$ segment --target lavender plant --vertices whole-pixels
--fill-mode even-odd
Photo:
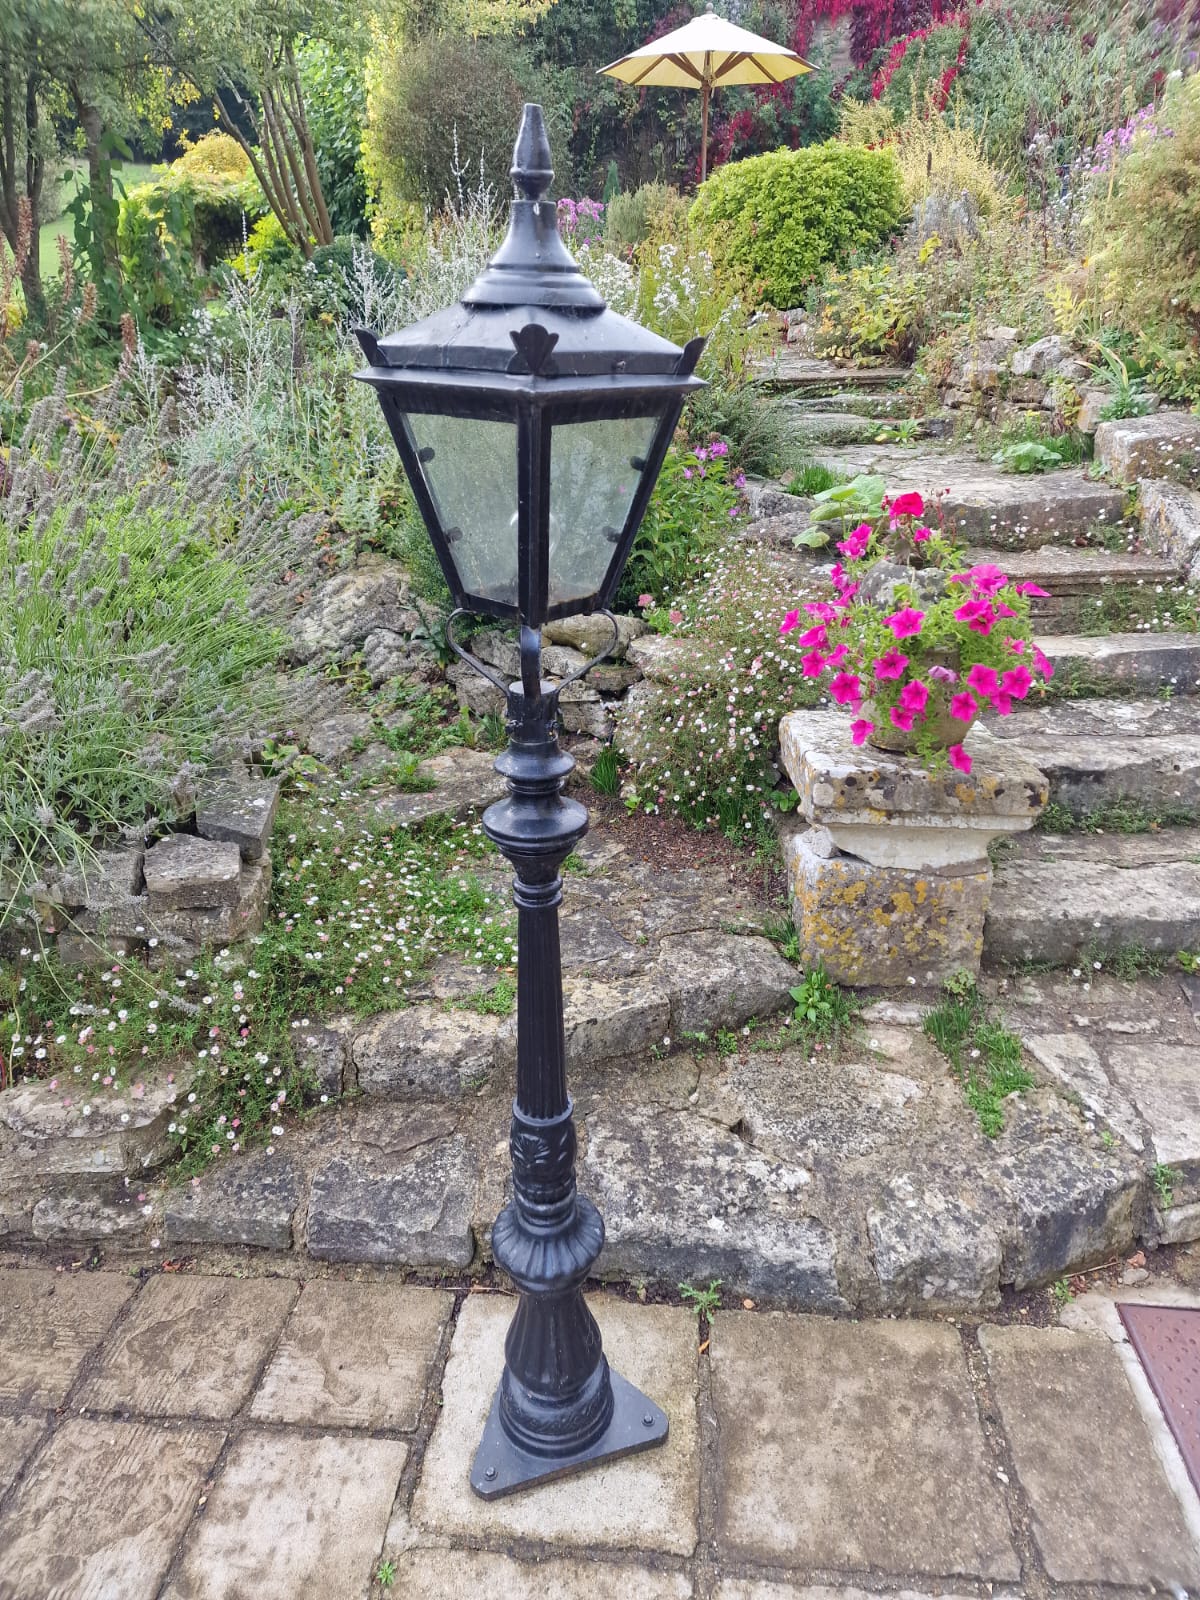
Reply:
[[[5,555],[0,590],[0,925],[26,900],[40,876],[55,867],[77,870],[99,837],[139,833],[190,805],[195,778],[222,743],[249,729],[263,709],[263,674],[279,653],[279,619],[292,600],[284,575],[301,567],[316,530],[312,519],[281,516],[237,489],[243,463],[198,467],[177,477],[163,472],[140,429],[129,429],[114,449],[110,443],[115,401],[96,419],[90,437],[69,425],[61,386],[34,407],[28,425],[10,454],[7,492],[0,495],[0,534]]]

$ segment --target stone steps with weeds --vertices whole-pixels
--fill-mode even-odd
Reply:
[[[852,389],[861,392],[883,391],[899,387],[910,376],[908,368],[884,367],[852,367],[819,357],[799,355],[788,349],[781,348],[773,351],[757,364],[756,381],[767,390],[818,393],[837,393]]]
[[[1056,834],[1041,830],[1011,841],[997,855],[994,883],[984,931],[984,960],[995,965],[1018,967],[1032,963],[1058,967],[1111,958],[1120,953],[1131,972],[1141,952],[1150,968],[1160,966],[1180,951],[1195,952],[1200,944],[1200,827],[1162,827],[1142,833]]]
[[[1095,544],[1118,550],[1128,550],[1136,536],[1128,517],[1130,497],[1124,488],[1099,480],[1081,466],[1068,466],[1041,474],[1009,473],[963,449],[872,442],[856,445],[817,445],[814,457],[846,479],[868,473],[884,477],[890,495],[916,491],[926,500],[927,518],[967,544],[1016,553],[1045,545]]]
[[[1053,690],[1058,697],[1070,698],[1078,695],[1135,694],[1191,695],[1200,692],[1200,633],[1177,631],[1145,632],[1088,635],[1046,634],[1036,641],[1055,667]]]
[[[1053,702],[1019,711],[1008,718],[991,718],[986,726],[993,736],[1017,743],[1023,755],[1044,773],[1049,781],[1050,804],[1065,822],[1070,817],[1086,827],[1136,831],[1164,821],[1180,821],[1200,817],[1200,702],[1194,696],[1155,700],[1108,698]]]
[[[1189,412],[1165,409],[1142,416],[1101,422],[1095,432],[1095,459],[1115,482],[1130,484],[1151,480],[1167,480],[1200,488],[1200,418]]]
[[[1147,606],[1163,595],[1171,597],[1180,585],[1180,567],[1171,557],[1098,548],[1048,544],[1018,552],[977,548],[966,551],[969,563],[998,565],[1015,583],[1031,582],[1047,590],[1049,598],[1033,597],[1030,611],[1036,626],[1043,631],[1074,632],[1081,624],[1099,629],[1108,615],[1123,617],[1141,605]]]

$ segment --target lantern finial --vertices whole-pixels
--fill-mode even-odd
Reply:
[[[538,104],[526,103],[516,141],[510,173],[514,186],[514,198],[538,202],[543,199],[550,187],[554,176],[549,141],[542,109]]]

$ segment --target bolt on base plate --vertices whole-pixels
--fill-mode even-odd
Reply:
[[[670,1426],[664,1412],[618,1373],[609,1370],[614,1401],[613,1417],[603,1435],[588,1449],[571,1456],[545,1457],[532,1455],[517,1448],[504,1433],[498,1414],[498,1392],[493,1402],[470,1473],[470,1486],[483,1499],[499,1498],[534,1484],[567,1477],[607,1462],[665,1444]]]

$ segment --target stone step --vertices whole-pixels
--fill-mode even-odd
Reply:
[[[1056,689],[1072,684],[1079,691],[1099,694],[1122,687],[1143,691],[1188,694],[1200,692],[1200,634],[1179,632],[1098,634],[1097,636],[1050,634],[1037,639],[1038,645],[1054,664]]]
[[[1118,806],[1139,808],[1157,817],[1200,816],[1200,702],[1195,697],[1165,700],[1099,699],[1052,703],[988,721],[988,732],[1015,745],[1049,780],[1050,800],[1081,818]]]
[[[1088,618],[1107,591],[1141,585],[1175,585],[1179,580],[1179,567],[1169,557],[1110,551],[1099,548],[1047,544],[1020,552],[977,548],[966,551],[970,564],[992,564],[1000,567],[1015,582],[1032,582],[1047,590],[1050,598],[1032,598],[1031,615],[1039,628],[1067,632]]]
[[[1139,486],[1138,515],[1148,547],[1173,560],[1184,577],[1193,584],[1200,583],[1200,493],[1170,480],[1143,481]]]
[[[1099,423],[1095,435],[1095,457],[1117,483],[1132,484],[1149,479],[1167,479],[1183,484],[1200,486],[1200,417],[1180,410],[1161,410],[1148,415]]]
[[[1200,949],[1200,828],[1167,828],[1144,834],[1062,835],[1035,833],[1018,838],[998,867],[984,927],[984,959],[989,963],[1007,965],[1042,962],[1059,967],[1097,960],[1122,950],[1140,950],[1163,955]]]
[[[878,418],[842,411],[825,411],[822,402],[816,401],[813,408],[794,411],[789,405],[786,409],[794,423],[793,438],[796,443],[815,447],[823,445],[864,445],[874,441],[886,422]]]
[[[966,544],[1015,552],[1049,544],[1072,545],[1112,538],[1111,530],[1125,521],[1129,496],[1122,488],[1090,478],[1081,467],[1068,467],[1037,475],[1010,474],[964,450],[948,449],[929,443],[916,447],[891,443],[857,445],[821,445],[813,452],[819,460],[848,479],[866,472],[884,477],[890,495],[913,491],[920,493],[927,503],[927,515]]]
[[[913,401],[902,391],[875,390],[812,394],[801,390],[789,394],[778,403],[799,417],[811,412],[862,416],[877,419],[892,419],[911,416],[913,412]]]
[[[863,392],[893,389],[907,379],[910,369],[893,367],[851,367],[818,357],[803,356],[781,347],[757,364],[757,380],[763,387],[774,390],[801,390],[836,393],[851,389]]]

